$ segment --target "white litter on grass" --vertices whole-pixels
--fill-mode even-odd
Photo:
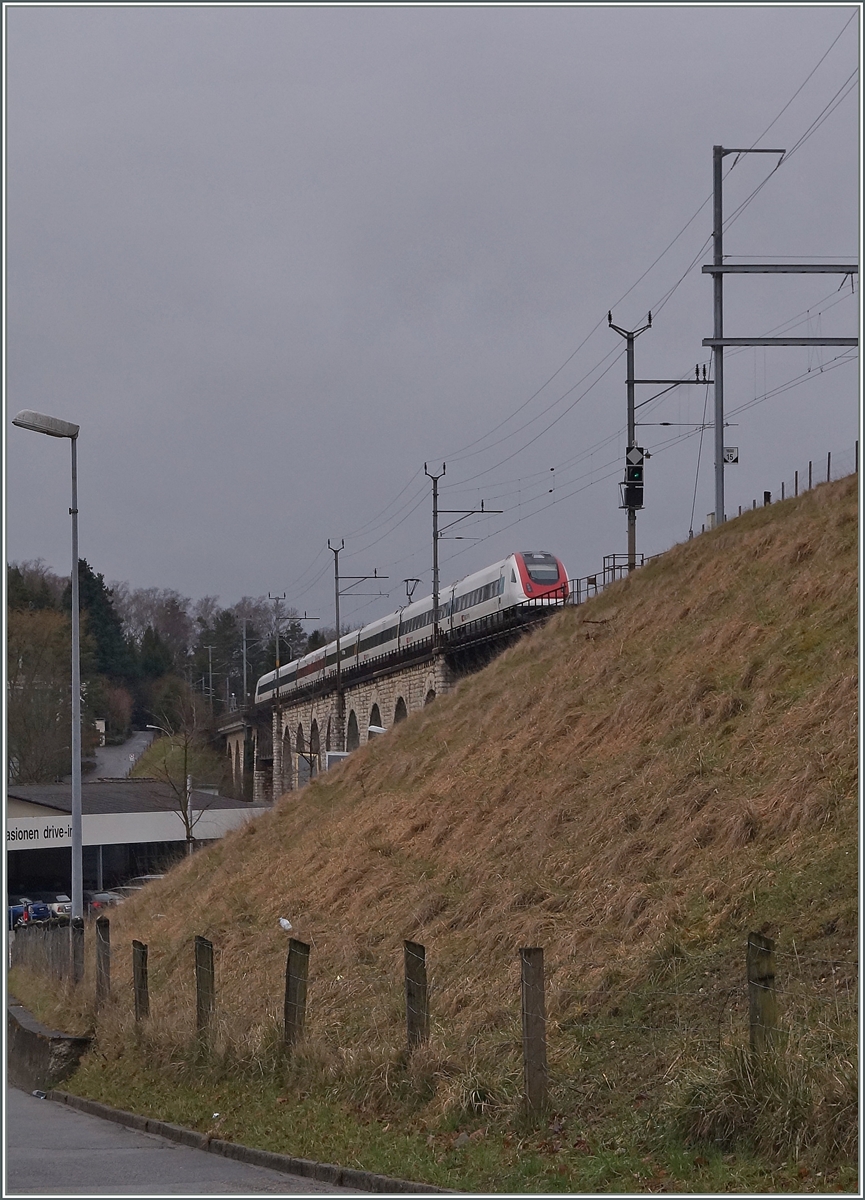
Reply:
[[[291,931],[293,927],[291,923],[288,919],[284,917],[279,917],[279,923],[282,929],[287,932]]]

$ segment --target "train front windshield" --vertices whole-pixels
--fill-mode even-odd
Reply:
[[[557,562],[553,555],[540,552],[522,554],[530,578],[533,582],[543,585],[550,586],[556,584],[559,579],[559,570]]]

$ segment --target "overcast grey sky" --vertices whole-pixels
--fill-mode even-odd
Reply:
[[[11,427],[14,412],[29,407],[80,423],[80,554],[108,579],[221,598],[286,591],[289,603],[332,621],[332,539],[346,538],[342,571],[388,573],[391,598],[344,602],[343,613],[356,624],[397,607],[406,575],[431,583],[431,499],[422,464],[441,470],[441,506],[504,508],[504,514],[461,523],[470,540],[442,543],[443,584],[521,548],[552,549],[576,576],[599,569],[603,554],[626,551],[625,514],[618,509],[626,420],[624,345],[605,318],[632,329],[653,309],[654,327],[636,342],[638,377],[680,377],[710,359],[700,340],[712,333],[711,280],[699,271],[711,251],[711,196],[713,144],[795,148],[724,235],[729,256],[859,259],[860,5],[383,7],[6,5],[6,552],[11,561],[41,557],[59,573],[69,572],[69,445]],[[727,471],[728,514],[832,453],[854,455],[861,381],[856,351],[792,349],[727,352],[727,410],[741,462]],[[637,549],[654,554],[688,537],[696,481],[695,530],[714,506],[711,429],[699,442],[707,388],[683,387],[641,411],[647,423],[637,439],[651,451]],[[859,333],[859,281],[820,275],[727,279],[726,335],[764,334],[781,327],[807,336]],[[776,165],[777,157],[726,159],[725,215],[732,215]]]

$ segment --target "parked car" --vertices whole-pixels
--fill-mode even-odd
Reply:
[[[72,911],[72,902],[70,897],[63,893],[55,894],[55,899],[53,902],[49,901],[48,906],[57,917],[71,917]]]
[[[134,877],[124,884],[120,885],[113,889],[121,898],[126,899],[133,896],[139,892],[150,883],[164,878],[163,874],[151,874]]]
[[[139,885],[135,886],[131,885],[122,885],[114,889],[115,894],[119,897],[118,901],[128,899],[143,890],[143,886]]]
[[[72,908],[72,900],[67,894],[54,891],[39,891],[30,893],[34,901],[40,901],[47,905],[53,917],[66,921],[71,918]]]
[[[12,929],[21,927],[34,923],[43,923],[49,921],[53,915],[45,902],[32,900],[28,897],[18,897],[8,907],[8,928]]]
[[[92,892],[88,891],[84,893],[85,905],[89,914],[103,915],[104,911],[119,904],[123,898],[118,892],[111,890],[98,892]]]

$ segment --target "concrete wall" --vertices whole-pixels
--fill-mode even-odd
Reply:
[[[81,1057],[90,1045],[91,1037],[74,1037],[45,1027],[10,997],[7,1006],[7,1073],[9,1083],[24,1090],[47,1089],[72,1075],[77,1068]]]

